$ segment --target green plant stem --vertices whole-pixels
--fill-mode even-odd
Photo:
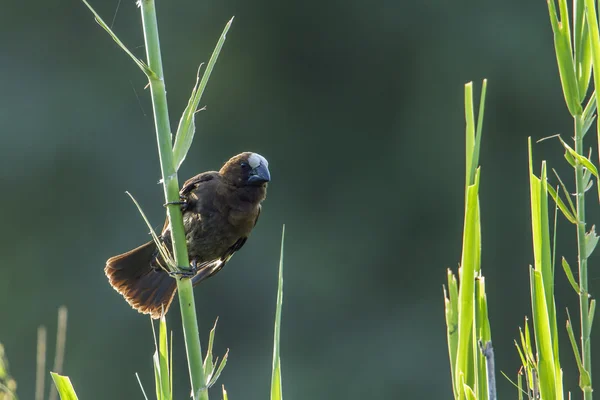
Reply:
[[[177,175],[173,161],[172,148],[172,138],[170,126],[159,39],[155,4],[153,0],[141,0],[140,3],[146,51],[148,64],[153,73],[149,74],[149,78],[157,138],[164,192],[166,202],[175,202],[179,200],[179,187]],[[205,379],[202,364],[202,357],[192,284],[190,279],[178,279],[177,282],[188,364],[194,399],[198,398],[198,394],[205,385]],[[177,266],[188,268],[189,262],[181,211],[178,206],[168,206],[167,211],[168,218],[170,223],[174,256]],[[202,390],[199,398],[208,400],[207,390]]]
[[[586,233],[585,220],[585,187],[583,165],[578,162],[575,167],[576,191],[577,231],[577,236],[579,260],[579,283],[580,291],[579,295],[581,326],[581,357],[583,361],[584,370],[587,370],[591,379],[592,373],[590,334],[588,288],[587,273],[587,259],[585,237]],[[575,138],[575,151],[579,154],[584,154],[583,143],[583,137],[585,133],[583,129],[583,118],[580,116],[574,116]],[[592,400],[592,394],[591,390],[584,390],[584,400]]]

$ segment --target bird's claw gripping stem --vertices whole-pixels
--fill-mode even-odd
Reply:
[[[166,207],[170,205],[179,205],[183,207],[181,208],[185,208],[187,205],[188,204],[186,199],[182,196],[180,194],[179,199],[180,199],[179,201],[167,202],[162,205],[165,207]]]
[[[183,267],[178,267],[178,270],[169,272],[170,276],[175,278],[186,279],[192,278],[196,275],[198,271],[197,264],[197,260],[193,259],[191,263],[191,268]]]

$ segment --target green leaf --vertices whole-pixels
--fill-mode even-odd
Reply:
[[[211,378],[208,383],[208,387],[210,388],[211,387],[215,384],[223,370],[227,362],[229,349],[228,349],[223,357],[216,370],[216,371],[211,372]]]
[[[274,340],[273,357],[272,370],[271,393],[270,400],[280,400],[283,398],[282,393],[282,383],[280,359],[280,338],[281,316],[283,297],[283,268],[284,250],[285,224],[282,229],[282,236],[280,254],[278,286],[274,331]]]
[[[563,146],[576,162],[578,162],[584,166],[588,170],[598,179],[598,173],[597,169],[589,159],[584,156],[579,154],[573,149],[563,140],[559,137],[560,142]]]
[[[576,167],[576,162],[574,158],[573,158],[569,152],[565,152],[564,155],[564,157],[569,164],[574,168]]]
[[[161,399],[167,400],[171,398],[172,391],[170,387],[171,377],[170,379],[168,341],[166,320],[163,312],[159,321],[159,339],[157,351],[159,362],[160,381],[161,395]]]
[[[224,385],[222,387],[223,396],[223,400],[228,400],[228,396],[226,391]]]
[[[589,129],[593,123],[596,117],[596,113],[597,103],[596,94],[595,90],[594,90],[585,108],[582,116],[583,120],[582,131],[583,129],[583,134],[587,133]]]
[[[571,196],[565,185],[559,175],[555,169],[553,169],[553,171],[559,182],[563,191],[563,193],[568,202],[570,209],[572,215],[576,215],[576,209],[571,199]]]
[[[485,106],[485,101],[487,89],[487,79],[483,79],[482,86],[480,97],[480,102],[478,112],[477,126],[476,129],[475,144],[473,152],[473,164],[478,167],[479,161],[480,144],[481,142],[482,132],[484,116]],[[472,176],[472,181],[474,178],[474,170]]]
[[[564,256],[562,259],[562,265],[568,280],[575,291],[578,295],[580,293],[580,289],[575,279],[570,266]]]
[[[477,302],[476,317],[478,340],[484,343],[487,343],[491,341],[491,330],[488,315],[487,299],[485,291],[485,278],[482,276],[478,278],[476,285],[476,300]],[[486,379],[485,374],[482,378],[485,380]]]
[[[466,400],[477,400],[477,395],[476,397],[475,393],[471,387],[464,383],[463,388]]]
[[[547,303],[546,307],[552,329],[552,337],[556,338],[557,327],[554,306],[554,273],[552,261],[549,229],[548,208],[548,189],[546,173],[546,163],[542,161],[542,169],[540,179],[533,174],[532,165],[532,157],[531,140],[529,140],[529,157],[530,181],[532,230],[535,265],[535,270],[541,272],[543,278],[545,297]]]
[[[466,179],[467,185],[473,185],[475,177],[475,172],[478,166],[481,140],[485,107],[485,100],[487,88],[487,80],[484,78],[481,91],[478,114],[477,125],[475,125],[475,118],[473,102],[473,86],[472,82],[465,84],[465,109],[466,131]]]
[[[530,279],[534,328],[538,353],[539,378],[541,398],[548,399],[556,399],[556,390],[555,385],[557,381],[557,377],[554,360],[558,355],[554,354],[552,334],[552,329],[548,312],[544,284],[541,271],[530,269]]]
[[[599,178],[597,169],[589,159],[584,156],[579,154],[574,150],[563,140],[559,136],[559,139],[563,146],[572,157],[574,159],[590,172],[597,178]],[[600,185],[596,185],[598,186],[598,195],[600,201]]]
[[[588,328],[590,332],[592,328],[594,316],[595,314],[596,300],[594,299],[592,299],[590,303],[590,307],[588,313],[589,322],[589,326]]]
[[[83,2],[89,9],[94,15],[96,21],[112,38],[121,48],[126,53],[130,56],[130,57],[148,78],[149,78],[155,75],[153,71],[149,67],[149,66],[135,56],[120,40],[117,36],[111,29],[102,19],[99,15],[86,0],[82,0]]]
[[[554,36],[555,52],[565,101],[572,116],[580,115],[583,111],[580,103],[579,84],[576,76],[574,62],[572,56],[571,37],[568,12],[566,4],[566,0],[559,0],[560,12],[560,20],[559,22],[555,7],[554,0],[548,0],[548,6],[550,19]]]
[[[583,365],[573,331],[572,326],[570,315],[567,308],[567,320],[566,327],[568,334],[576,360],[580,375],[579,385],[582,390],[586,387],[591,387],[591,378],[588,371],[586,371]]]
[[[479,203],[478,194],[480,174],[478,168],[475,175],[475,183],[467,187],[467,191],[463,235],[463,245],[461,263],[459,270],[459,278],[460,284],[458,298],[458,338],[457,355],[455,371],[455,378],[461,379],[454,382],[457,391],[462,390],[462,380],[469,386],[474,386],[476,378],[473,374],[476,357],[474,351],[476,345],[473,335],[473,319],[475,312],[474,298],[475,294],[475,277],[480,268],[481,235],[480,228]]]
[[[594,0],[585,0],[585,6],[587,10],[585,13],[586,17],[587,25],[589,29],[589,34],[592,58],[594,83],[595,88],[600,88],[600,32],[598,26],[596,7]],[[599,158],[600,156],[600,124],[597,124],[597,132],[599,151]],[[596,102],[596,114],[598,114],[598,102]]]
[[[575,62],[577,67],[576,70],[578,75],[579,91],[583,102],[583,97],[587,93],[591,72],[591,52],[588,28],[585,18],[585,6],[583,1],[574,2],[573,19],[573,35]]]
[[[51,375],[61,399],[62,400],[77,400],[78,398],[75,392],[71,382],[68,376],[62,376],[51,371]]]
[[[586,253],[585,257],[586,259],[590,257],[594,250],[600,238],[596,233],[595,230],[595,225],[593,225],[589,232],[585,234],[585,249]]]
[[[455,398],[458,398],[458,394],[454,382],[456,382],[455,371],[457,353],[458,337],[458,283],[456,277],[449,268],[447,271],[448,286],[448,290],[443,286],[447,332],[447,339],[452,380],[453,384],[452,386]]]
[[[519,345],[515,339],[514,343],[518,352],[519,356],[521,360],[522,365],[525,366],[527,365],[527,360],[526,360],[524,352]],[[521,340],[523,341],[523,339],[521,336]],[[522,337],[522,332],[521,335]]]
[[[576,225],[577,221],[575,217],[570,211],[564,203],[557,192],[550,186],[547,187],[549,193],[565,217],[572,223]]]
[[[233,17],[226,25],[210,58],[201,80],[200,79],[198,70],[197,78],[191,96],[179,122],[173,149],[173,161],[176,172],[185,159],[188,152],[191,146],[195,132],[195,113],[197,112],[200,101],[213,69],[225,41],[227,33],[231,26]]]
[[[213,353],[214,341],[218,318],[217,318],[211,330],[209,335],[209,339],[206,356],[204,360],[203,367],[205,379],[206,381],[200,391],[207,389],[211,387],[215,384],[217,380],[224,368],[226,364],[228,356],[228,349],[220,363],[218,363],[218,358],[215,360],[213,360]],[[215,371],[216,364],[218,365]]]
[[[475,158],[478,155],[474,153],[475,147],[475,138],[476,140],[475,131],[475,121],[473,103],[473,83],[470,82],[464,85],[464,100],[465,118],[466,126],[465,131],[466,135],[465,140],[466,150],[465,154],[466,158],[466,173],[465,177],[466,185],[472,185],[474,180],[474,173],[477,166]]]
[[[209,342],[208,342],[206,355],[203,366],[204,370],[204,374],[206,379],[205,385],[209,382],[214,368],[213,359],[213,350],[214,340],[216,328],[218,322],[218,318],[217,318],[209,334]]]

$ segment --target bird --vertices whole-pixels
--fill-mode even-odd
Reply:
[[[219,171],[210,171],[201,173],[187,180],[180,190],[180,201],[175,203],[181,207],[190,266],[190,278],[194,286],[219,272],[229,260],[245,243],[256,223],[261,212],[261,203],[265,200],[268,183],[271,179],[267,160],[258,153],[244,152],[229,159]],[[122,295],[132,308],[155,319],[167,312],[177,289],[176,278],[182,278],[167,272],[166,263],[159,251],[155,242],[151,241],[127,252],[108,259],[104,270],[111,286]],[[172,254],[171,234],[167,218],[159,239]]]

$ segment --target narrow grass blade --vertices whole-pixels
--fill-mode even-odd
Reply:
[[[576,167],[576,162],[575,160],[569,152],[565,152],[564,155],[565,160],[574,168]]]
[[[102,19],[99,15],[86,0],[82,0],[83,2],[89,9],[94,15],[96,21],[111,37],[119,46],[126,53],[130,56],[130,57],[142,71],[147,76],[150,78],[154,73],[145,63],[134,55],[120,40],[117,36],[111,29]]]
[[[547,189],[553,199],[565,217],[573,224],[577,224],[577,221],[575,217],[570,211],[560,197],[560,196],[555,189],[548,185]]]
[[[43,326],[39,326],[37,333],[37,343],[36,366],[36,375],[35,396],[35,400],[43,400],[45,382],[46,368],[46,357],[47,341],[46,328]]]
[[[476,378],[473,373],[476,360],[474,351],[473,326],[473,318],[475,314],[475,272],[480,270],[480,232],[478,192],[479,186],[479,168],[475,176],[475,183],[467,188],[467,194],[463,236],[463,244],[461,264],[459,271],[459,278],[460,284],[459,288],[458,317],[458,342],[455,374],[461,377],[466,385],[470,387],[475,387]],[[455,382],[457,389],[462,390],[463,384],[459,382]]]
[[[565,148],[576,161],[580,163],[597,178],[599,177],[597,168],[593,164],[588,158],[584,156],[579,154],[572,148],[563,140],[559,136],[559,139],[564,148]]]
[[[580,374],[579,386],[583,390],[591,385],[591,378],[589,374],[585,369],[583,365],[572,327],[571,317],[567,308],[567,320],[566,327],[569,338]]]
[[[464,383],[463,388],[466,400],[477,400],[477,397],[475,393],[471,387]]]
[[[575,58],[580,98],[580,102],[584,101],[585,96],[588,91],[591,74],[592,59],[591,52],[591,44],[589,36],[589,29],[585,19],[585,6],[583,1],[578,1],[573,3],[575,8],[573,21],[574,23],[573,30],[574,34],[573,34],[575,54]]]
[[[204,362],[203,369],[204,367],[204,373],[208,383],[209,382],[214,369],[213,358],[213,350],[214,340],[216,328],[218,322],[218,318],[217,318],[210,332],[206,355]]]
[[[53,379],[61,399],[62,400],[76,400],[78,399],[71,382],[69,377],[60,375],[53,372],[50,373]]]
[[[531,139],[529,139],[529,155],[530,185],[532,228],[535,265],[535,270],[541,273],[544,287],[544,298],[546,302],[546,313],[548,314],[549,324],[547,327],[551,329],[551,335],[555,356],[558,361],[558,347],[556,318],[556,314],[554,304],[554,274],[552,261],[549,229],[548,206],[548,189],[546,171],[546,163],[542,161],[542,171],[539,179],[533,174]]]
[[[477,391],[479,399],[489,398],[487,400],[495,400],[495,396],[490,398],[492,391],[495,395],[495,375],[493,368],[493,351],[491,348],[491,331],[488,317],[487,300],[485,289],[485,278],[481,276],[476,280],[475,291],[475,299],[476,303],[475,316],[475,340],[477,343],[480,351],[476,352],[478,359],[476,365],[477,371],[476,386],[475,390]],[[492,356],[490,365],[490,354]],[[493,387],[489,386],[492,383]]]
[[[173,161],[176,172],[185,159],[193,140],[195,132],[195,113],[197,112],[200,101],[213,69],[225,41],[227,33],[232,25],[233,17],[226,25],[210,58],[201,80],[198,73],[196,82],[189,100],[180,120],[179,123],[173,148]]]
[[[531,269],[530,271],[533,320],[534,329],[538,353],[538,359],[540,390],[541,398],[548,399],[558,399],[555,384],[557,383],[554,358],[558,356],[554,353],[551,331],[550,320],[546,306],[546,300],[544,288],[544,284],[541,272]]]
[[[228,396],[226,391],[224,385],[222,386],[223,400],[228,400]]]
[[[168,250],[163,244],[156,234],[153,228],[139,204],[131,194],[127,190],[126,193],[129,196],[136,206],[139,212],[146,224],[149,230],[150,234],[158,249],[164,261],[166,261],[167,267],[171,271],[176,271],[177,269],[176,264]]]
[[[57,334],[56,344],[55,351],[55,357],[53,367],[53,371],[59,374],[63,373],[62,372],[65,352],[66,344],[67,321],[68,313],[66,306],[61,306],[58,311]],[[49,396],[48,395],[49,400],[56,400],[58,392],[51,386]]]
[[[573,149],[563,140],[559,136],[559,139],[563,146],[569,154],[572,159],[581,164],[590,172],[598,179],[599,179],[598,171],[596,167],[588,158],[584,156],[579,154]],[[600,185],[597,185],[598,189],[598,196],[600,201]],[[572,166],[575,167],[576,163]]]
[[[519,384],[515,382],[502,371],[500,371],[501,373],[507,381],[515,387],[515,388],[520,389],[520,388]],[[519,373],[518,376],[518,380],[520,376],[520,374]]]
[[[445,310],[447,330],[447,338],[451,373],[453,385],[452,384],[455,400],[459,396],[455,389],[457,389],[455,384],[456,380],[455,374],[458,340],[458,283],[456,277],[449,268],[447,271],[448,283],[448,289],[444,288]]]
[[[584,136],[588,132],[596,117],[596,111],[597,105],[596,92],[595,89],[590,97],[582,115],[583,119],[583,125],[582,127]]]
[[[519,345],[515,339],[514,343],[518,352],[520,358],[523,366],[524,364],[524,367],[527,363],[524,352]],[[523,339],[521,338],[522,339],[522,343],[523,343]]]
[[[161,395],[161,399],[165,400],[170,399],[171,396],[169,362],[169,350],[166,319],[163,312],[159,321],[159,339],[157,351],[159,359],[159,363]]]
[[[563,191],[563,193],[568,202],[572,216],[577,214],[575,206],[571,199],[571,196],[565,185],[559,175],[555,169],[553,169],[553,171],[559,182]]]
[[[475,169],[477,168],[477,164],[475,158],[478,158],[478,154],[475,154],[476,144],[476,131],[473,102],[473,83],[471,82],[465,84],[464,90],[466,133],[465,143],[466,147],[466,174],[465,181],[467,186],[473,184]]]
[[[578,284],[575,279],[571,268],[564,256],[562,259],[562,265],[568,280],[571,285],[577,294],[581,293],[580,292],[580,289]]]
[[[473,83],[471,81],[464,86],[464,101],[466,129],[465,128],[466,135],[465,139],[466,151],[466,174],[465,178],[466,186],[471,185],[473,180],[472,178],[474,171],[477,166],[474,162],[473,157],[474,156],[473,151],[475,147],[475,121],[473,107]]]
[[[590,306],[588,314],[589,322],[589,330],[591,331],[593,323],[594,315],[595,315],[596,301],[595,299],[592,299],[590,303]]]
[[[215,384],[227,363],[229,349],[228,349],[223,357],[223,358],[219,364],[218,362],[218,358],[217,357],[216,363],[218,363],[218,366],[211,374],[212,375],[209,382],[208,381],[208,386],[209,388],[213,386]]]
[[[146,400],[148,400],[146,393],[142,384],[138,373],[135,373],[138,383],[145,399]]]
[[[593,225],[589,232],[585,234],[585,247],[586,255],[585,257],[586,259],[590,257],[597,245],[600,238],[596,233],[595,230],[595,225]]]
[[[280,356],[280,338],[281,316],[283,297],[283,267],[284,251],[285,229],[285,224],[282,229],[282,236],[280,254],[278,281],[278,286],[275,321],[274,328],[274,340],[273,357],[272,370],[271,393],[270,400],[282,400],[282,382]]]
[[[572,116],[580,115],[583,110],[580,102],[579,89],[579,84],[577,80],[572,56],[571,37],[568,12],[566,4],[566,0],[559,0],[560,16],[559,22],[556,10],[554,0],[548,0],[548,6],[550,19],[554,37],[555,52],[565,101]]]
[[[600,88],[600,34],[597,17],[596,6],[596,2],[593,0],[585,0],[585,6],[587,10],[585,13],[586,17],[587,25],[589,29],[589,37],[591,41],[591,49],[593,69],[594,85],[595,88]],[[600,158],[600,124],[597,124],[598,152]],[[596,102],[596,115],[600,114],[600,103]]]

